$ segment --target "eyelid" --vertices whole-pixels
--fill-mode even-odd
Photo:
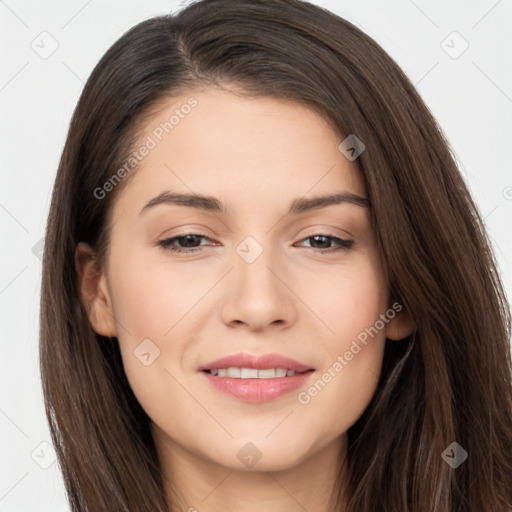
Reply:
[[[343,238],[344,237],[348,237],[352,239],[357,238],[353,234],[346,230],[338,227],[327,224],[312,224],[301,229],[293,238],[300,236],[308,236],[308,235],[298,235],[304,231],[309,233],[312,229],[312,235],[309,235],[310,237],[318,233],[315,232],[320,232],[323,234],[327,234],[329,231],[330,236]]]

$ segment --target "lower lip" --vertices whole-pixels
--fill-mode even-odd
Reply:
[[[217,389],[227,394],[245,402],[260,403],[270,401],[287,394],[303,385],[314,371],[312,370],[289,377],[285,377],[262,379],[246,379],[214,376],[207,372],[202,372],[213,386]]]

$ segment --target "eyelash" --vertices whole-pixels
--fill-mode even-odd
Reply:
[[[301,240],[301,242],[314,238],[319,237],[330,239],[338,244],[338,248],[324,249],[318,249],[314,251],[323,254],[331,253],[341,251],[346,251],[350,249],[354,242],[353,240],[345,239],[324,233],[317,233],[319,234],[312,235]],[[185,238],[188,236],[193,236],[203,238],[210,240],[207,236],[196,233],[185,233],[187,234],[180,235],[167,239],[162,240],[158,242],[158,246],[162,247],[165,250],[174,253],[190,253],[200,251],[202,247],[188,248],[179,248],[171,245],[172,242],[178,239]]]

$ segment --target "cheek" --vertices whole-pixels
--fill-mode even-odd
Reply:
[[[345,271],[330,275],[328,292],[318,296],[317,304],[323,320],[333,331],[320,339],[320,345],[326,355],[324,365],[318,373],[318,378],[299,397],[299,402],[309,413],[314,410],[315,428],[324,435],[347,430],[361,415],[369,403],[375,391],[380,373],[385,345],[385,322],[381,319],[387,308],[387,292],[379,267],[369,259]]]
[[[387,305],[387,291],[379,267],[369,258],[362,258],[356,262],[343,268],[334,267],[328,272],[316,274],[314,281],[314,289],[309,295],[311,308],[329,329],[323,329],[326,334],[323,338],[327,344],[328,352],[333,353],[330,349],[343,350],[345,346],[350,345],[350,341],[366,328],[372,326],[381,314],[385,312]]]
[[[112,271],[112,281],[114,285],[114,310],[116,319],[118,323],[120,334],[121,338],[131,338],[133,342],[140,341],[145,338],[154,339],[156,343],[165,338],[172,338],[174,333],[186,322],[185,316],[194,306],[205,293],[205,282],[176,265],[171,269],[165,260],[156,257],[157,262],[152,262],[146,249],[138,254],[135,250]]]
[[[192,334],[189,330],[188,334],[184,331],[190,328],[190,314],[186,315],[205,292],[203,280],[198,283],[183,272],[171,272],[161,265],[150,265],[147,254],[139,255],[134,250],[127,258],[121,258],[112,253],[113,261],[120,262],[112,268],[111,274],[113,310],[117,325],[118,340],[123,361],[125,373],[136,396],[150,415],[153,408],[157,414],[158,404],[164,400],[163,392],[174,387],[170,373],[183,362],[182,358]]]
[[[299,394],[297,398],[304,415],[312,421],[311,428],[320,439],[333,437],[347,431],[359,418],[367,407],[375,393],[380,375],[385,345],[385,335],[383,330],[373,330],[378,316],[367,322],[346,321],[351,325],[340,326],[340,335],[331,346],[323,345],[328,353],[325,365],[320,368],[316,379]]]

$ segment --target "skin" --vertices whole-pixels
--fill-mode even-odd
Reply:
[[[228,90],[210,89],[165,100],[144,124],[141,141],[193,95],[199,104],[147,155],[114,203],[111,247],[105,267],[97,268],[92,249],[82,242],[77,248],[82,292],[90,308],[90,322],[97,333],[118,338],[127,378],[139,402],[153,421],[152,430],[165,476],[180,488],[184,510],[216,511],[295,511],[302,506],[307,511],[327,512],[329,496],[346,449],[347,430],[359,418],[373,397],[381,369],[385,338],[401,339],[414,329],[403,311],[388,322],[308,404],[299,404],[298,393],[307,389],[350,348],[352,341],[391,307],[368,208],[346,203],[291,216],[284,215],[293,199],[343,191],[367,197],[356,161],[350,161],[337,149],[342,139],[322,117],[306,107],[274,98],[241,98]],[[316,368],[304,387],[266,403],[247,403],[215,390],[198,370],[199,365],[238,352],[253,354],[276,352]],[[147,201],[165,191],[213,195],[228,206],[226,215],[177,205],[161,204],[140,213]],[[189,233],[205,235],[187,247],[201,246],[201,251],[176,254],[158,246],[158,241]],[[249,235],[259,243],[263,251],[251,264],[241,258],[235,249]],[[161,354],[147,367],[133,353],[145,338],[159,348]],[[262,456],[253,467],[246,467],[236,455],[249,442],[256,446]],[[353,240],[352,248],[325,252],[338,246],[334,241],[309,238],[320,233]],[[186,249],[186,242],[174,241],[174,245]]]

